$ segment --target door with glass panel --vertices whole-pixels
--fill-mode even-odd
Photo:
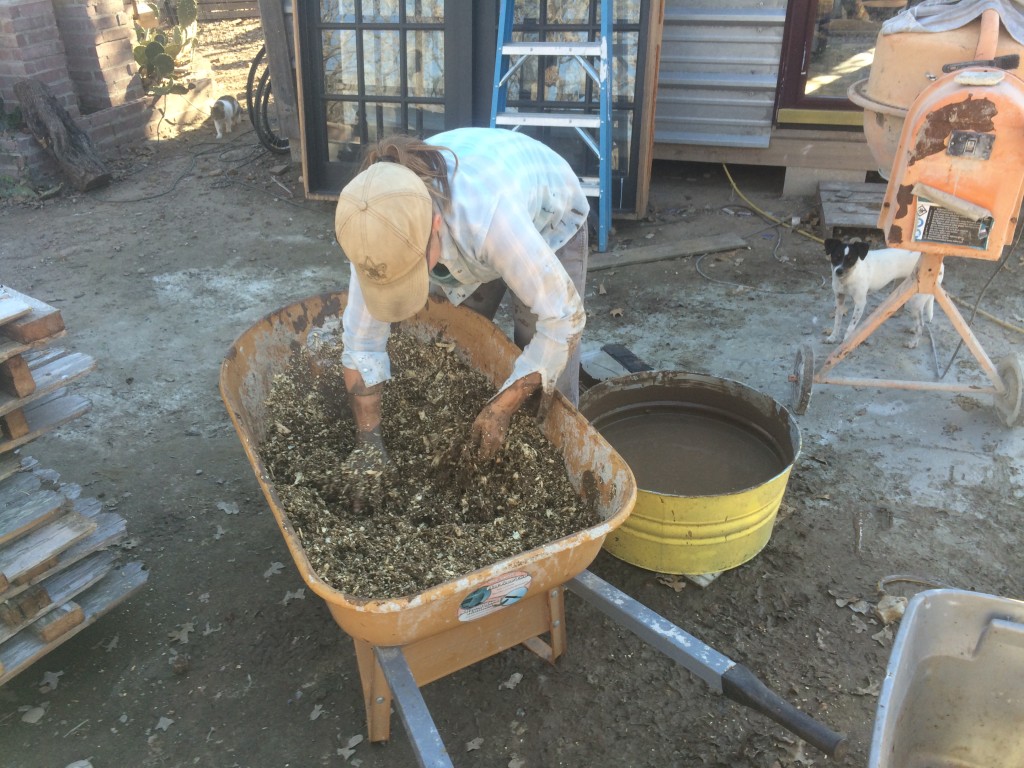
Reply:
[[[304,171],[308,195],[331,200],[355,174],[366,145],[398,132],[427,137],[450,128],[488,125],[493,83],[499,0],[308,0],[296,4],[298,17],[299,101]],[[638,208],[637,180],[650,163],[641,153],[641,112],[648,60],[652,0],[616,0],[613,39],[613,208],[617,214],[631,213]],[[578,65],[564,59],[549,57],[521,69],[509,90],[509,107],[526,111],[597,111],[600,96]],[[513,37],[518,40],[565,41],[597,40],[600,28],[600,0],[517,0]],[[541,127],[524,130],[562,153],[581,176],[597,176],[593,154],[578,140]]]
[[[303,146],[303,161],[310,197],[334,197],[355,173],[366,145],[398,132],[427,137],[449,128],[471,124],[473,97],[473,6],[491,5],[465,0],[319,0],[299,3],[299,85]],[[489,39],[489,51],[494,51],[494,39]]]

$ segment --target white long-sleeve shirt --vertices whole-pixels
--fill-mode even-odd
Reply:
[[[427,143],[449,148],[459,160],[448,157],[451,209],[442,213],[440,264],[449,270],[451,277],[438,283],[453,304],[460,304],[483,283],[502,278],[511,290],[537,316],[536,333],[520,355],[502,389],[532,372],[540,372],[544,389],[550,392],[568,359],[569,341],[580,336],[586,320],[581,298],[555,254],[585,224],[590,207],[575,172],[563,158],[547,146],[527,136],[504,129],[464,128],[435,135]],[[343,365],[359,371],[367,387],[390,378],[390,362],[385,348],[391,325],[376,320],[368,313],[353,269],[350,279],[348,303],[343,315]]]

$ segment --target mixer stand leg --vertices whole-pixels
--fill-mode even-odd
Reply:
[[[995,395],[997,407],[1011,426],[1014,419],[1020,420],[1019,397],[1009,391],[1003,377],[1012,382],[1016,380],[1013,360],[1006,362],[997,369],[949,296],[938,281],[944,256],[937,254],[923,254],[915,271],[883,301],[825,361],[813,378],[814,383],[834,384],[859,387],[895,388]],[[936,381],[871,379],[867,378],[829,378],[828,373],[879,326],[917,293],[931,294],[977,361],[992,385],[988,387],[966,385]],[[795,372],[794,381],[799,378]]]
[[[843,341],[826,359],[814,378],[815,383],[829,383],[825,378],[826,374],[861,344],[886,320],[894,314],[913,296],[919,292],[932,292],[923,286],[927,269],[924,262],[929,256],[923,256],[917,269],[909,276],[866,318],[855,328],[851,336]],[[930,268],[936,274],[943,258],[939,256],[938,265]]]

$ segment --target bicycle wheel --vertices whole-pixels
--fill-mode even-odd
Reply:
[[[266,54],[266,46],[264,45],[258,51],[252,62],[247,76],[246,95],[247,108],[250,119],[255,129],[254,107],[255,103],[255,88],[259,81],[258,75],[262,64]]]
[[[261,76],[255,94],[255,103],[251,118],[260,143],[269,151],[279,154],[285,154],[290,151],[289,140],[284,134],[283,128],[273,98],[269,67]]]

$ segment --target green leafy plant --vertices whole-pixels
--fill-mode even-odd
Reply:
[[[139,67],[140,76],[147,91],[158,95],[170,93],[185,93],[188,89],[175,81],[177,70],[190,62],[198,30],[197,0],[178,0],[174,13],[174,24],[159,24],[150,30],[136,24],[137,45],[133,48],[133,56]]]

